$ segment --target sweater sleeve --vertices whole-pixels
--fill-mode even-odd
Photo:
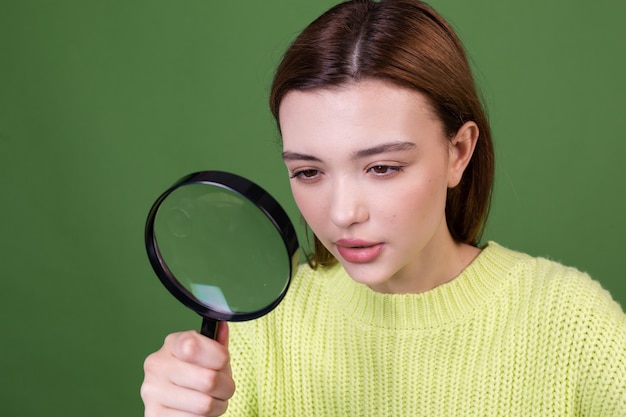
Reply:
[[[590,294],[596,298],[588,301],[587,306],[591,306],[587,314],[588,319],[586,329],[586,351],[584,365],[586,371],[581,386],[581,415],[593,417],[621,417],[626,416],[626,316],[620,307],[600,285],[596,283],[595,290]]]

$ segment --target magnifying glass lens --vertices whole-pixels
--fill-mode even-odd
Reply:
[[[161,203],[154,219],[154,238],[162,259],[181,287],[200,303],[215,312],[226,314],[250,314],[265,308],[285,292],[291,270],[285,242],[268,216],[247,198],[236,192],[218,185],[208,185],[204,183],[191,183],[175,188]]]

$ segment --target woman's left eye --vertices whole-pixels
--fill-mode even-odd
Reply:
[[[380,165],[375,165],[371,167],[367,170],[379,176],[384,176],[396,173],[402,171],[402,167],[398,166]]]

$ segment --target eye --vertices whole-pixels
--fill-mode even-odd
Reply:
[[[320,175],[320,171],[315,169],[304,169],[293,172],[290,177],[292,179],[298,179],[306,181],[314,180],[315,179]]]
[[[402,167],[401,166],[379,165],[375,165],[369,168],[368,167],[368,171],[373,173],[378,176],[386,176],[394,174],[402,171]]]

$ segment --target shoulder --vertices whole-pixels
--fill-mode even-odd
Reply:
[[[522,308],[541,316],[546,322],[552,321],[561,326],[572,326],[589,336],[596,334],[612,334],[626,343],[626,316],[621,307],[601,285],[588,274],[577,269],[543,257],[536,257],[502,247],[491,241],[485,249],[492,252],[491,257],[505,257],[512,260],[506,274],[513,292],[520,297],[520,301],[525,304]]]
[[[611,299],[610,294],[602,287],[600,283],[592,278],[589,274],[578,269],[544,257],[533,256],[506,248],[494,242],[489,242],[486,248],[491,251],[491,258],[498,257],[510,259],[510,267],[507,272],[510,276],[527,281],[529,285],[545,289],[547,291],[555,291],[564,295],[569,294],[573,296],[584,295],[586,299],[591,294],[596,301]]]
[[[509,249],[494,242],[489,242],[483,251],[485,253],[484,262],[492,263],[500,267],[505,266],[501,272],[509,278],[534,291],[538,291],[537,296],[553,294],[560,299],[573,299],[587,303],[603,303],[616,304],[612,299],[610,294],[595,280],[587,273],[575,268],[544,257],[537,257]]]
[[[581,388],[579,394],[584,409],[619,410],[616,415],[622,415],[626,408],[626,315],[621,307],[601,285],[588,274],[577,269],[543,257],[536,257],[510,250],[491,242],[482,251],[491,270],[497,270],[505,289],[499,296],[509,302],[511,318],[509,323],[525,342],[528,351],[535,356],[543,368],[552,362],[567,368],[567,376]],[[506,269],[491,266],[492,260],[494,265],[507,265]],[[499,263],[493,259],[508,261]]]

